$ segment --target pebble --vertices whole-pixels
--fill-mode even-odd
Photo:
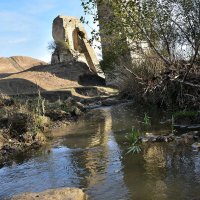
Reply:
[[[197,149],[195,150],[200,150],[200,143],[196,142],[192,144],[192,148]]]

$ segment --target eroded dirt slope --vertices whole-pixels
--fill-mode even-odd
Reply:
[[[105,80],[99,77],[89,70],[87,65],[81,62],[77,62],[72,62],[64,63],[53,65],[43,65],[35,66],[20,72],[10,74],[4,77],[0,78],[0,92],[10,95],[23,94],[27,94],[38,93],[38,89],[43,92],[48,91],[63,91],[67,90],[76,95],[77,94],[80,96],[98,96],[102,94],[112,93],[113,90],[110,92],[109,88],[102,89],[105,84]],[[81,89],[75,89],[79,87]]]
[[[12,57],[7,58],[5,57],[0,57],[0,74],[7,74],[14,73],[29,69],[29,68],[40,65],[44,65],[48,64],[40,60],[33,58],[25,56],[14,56]]]

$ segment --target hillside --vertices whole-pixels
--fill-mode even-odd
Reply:
[[[42,65],[31,67],[27,67],[28,69],[17,73],[13,73],[4,77],[0,78],[0,92],[10,95],[25,94],[37,94],[39,89],[43,93],[47,93],[51,92],[56,93],[62,92],[70,94],[74,96],[85,97],[92,97],[102,95],[109,95],[116,94],[116,91],[110,88],[105,87],[105,80],[97,75],[90,71],[88,67],[85,63],[79,62],[73,61],[75,62],[69,62],[53,65]]]
[[[44,65],[48,64],[40,60],[33,58],[25,56],[14,56],[12,57],[7,58],[5,57],[0,57],[0,76],[1,78],[4,74],[17,73],[15,72],[20,72],[24,70],[26,70],[32,67],[40,65]]]

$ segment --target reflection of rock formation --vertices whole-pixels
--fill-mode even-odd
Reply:
[[[147,200],[151,199],[155,200],[178,199],[191,199],[195,197],[200,195],[199,188],[200,179],[199,178],[200,174],[200,170],[196,170],[199,165],[199,156],[194,156],[194,154],[191,150],[184,146],[180,147],[175,144],[170,145],[153,143],[149,145],[145,144],[143,151],[140,155],[127,155],[124,160],[124,180],[131,193],[133,199],[138,199]]]
[[[110,110],[94,110],[91,115],[86,116],[84,119],[77,124],[72,125],[67,128],[67,131],[70,135],[66,138],[65,145],[71,148],[77,147],[87,149],[81,153],[81,156],[78,156],[76,152],[74,152],[72,160],[75,160],[79,167],[86,170],[86,176],[84,173],[84,179],[82,179],[81,185],[87,185],[87,187],[91,187],[101,180],[99,179],[103,178],[99,176],[99,171],[104,169],[106,170],[107,165],[107,161],[108,153],[109,149],[108,148],[108,141],[109,135],[111,131],[112,125],[112,120]],[[76,133],[72,136],[70,133]],[[103,171],[102,174],[106,174]]]
[[[78,161],[77,163],[81,164],[81,168],[86,170],[87,174],[84,177],[83,182],[80,184],[89,187],[89,193],[91,197],[95,194],[96,199],[102,199],[102,193],[105,199],[112,199],[118,192],[119,199],[123,199],[128,193],[126,186],[124,185],[122,173],[121,171],[122,167],[120,159],[120,150],[117,144],[113,135],[112,128],[112,118],[110,109],[106,109],[102,110],[96,110],[96,118],[94,116],[94,114],[91,115],[93,116],[92,123],[95,123],[96,129],[94,135],[90,135],[91,139],[88,145],[88,150],[83,152],[82,158],[82,162]],[[87,131],[89,125],[87,121]],[[74,154],[74,159],[78,158]],[[87,120],[91,121],[87,116]]]
[[[109,148],[108,150],[108,141],[110,133],[112,129],[112,119],[111,114],[109,109],[101,111],[100,112],[99,110],[102,121],[99,122],[101,123],[97,123],[96,130],[96,134],[92,137],[91,138],[90,143],[88,147],[100,146],[102,147],[101,149],[97,151],[95,150],[87,151],[85,155],[85,159],[86,161],[85,166],[88,171],[89,175],[87,178],[88,179],[87,181],[88,187],[91,187],[98,183],[102,177],[98,174],[101,169],[102,171],[102,168],[106,170],[108,164],[106,159],[104,159],[108,157]]]
[[[147,172],[147,173],[151,173],[151,174],[156,176],[158,172],[159,169],[162,169],[166,167],[166,157],[165,159],[166,153],[161,145],[160,146],[154,145],[151,146],[146,148],[144,152],[144,159],[146,163],[145,165]]]
[[[80,119],[78,123],[73,123],[68,126],[64,129],[63,128],[54,132],[54,136],[58,137],[62,136],[66,136],[67,139],[64,144],[70,148],[76,148],[77,146],[81,148],[87,148],[94,147],[100,145],[106,145],[108,141],[109,134],[112,130],[112,118],[111,114],[110,109],[105,109],[103,110],[94,110],[92,111],[81,120]]]
[[[146,148],[145,148],[143,156],[145,161],[145,168],[146,172],[149,176],[150,177],[154,179],[158,179],[158,180],[154,182],[153,181],[151,186],[147,185],[147,189],[148,187],[152,188],[152,185],[154,188],[152,195],[154,200],[158,200],[162,199],[163,200],[167,199],[167,188],[168,190],[166,183],[162,180],[159,179],[163,176],[165,176],[166,164],[167,166],[166,157],[166,150],[162,145],[158,145],[154,144],[153,145]]]
[[[110,109],[104,109],[106,110],[96,111],[100,114],[97,114],[102,117],[100,117],[102,121],[99,121],[101,122],[97,124],[96,130],[96,134],[95,136],[91,138],[90,145],[90,147],[98,145],[107,145],[108,141],[109,134],[112,130],[112,118],[111,114]],[[98,119],[98,116],[97,117]]]
[[[130,154],[125,156],[123,163],[124,165],[124,180],[130,192],[133,199],[138,199],[147,200],[151,199],[156,200],[163,200],[167,199],[167,186],[164,180],[164,176],[166,175],[166,167],[165,154],[166,152],[161,148],[163,147],[157,147],[154,145],[150,146],[146,146],[141,154],[136,155],[132,155]]]
[[[156,180],[154,192],[153,196],[154,200],[162,200],[160,199],[165,200],[167,199],[167,188],[168,190],[167,186],[165,182],[161,180],[158,180],[157,182]]]
[[[79,19],[75,18],[76,17],[63,16],[59,16],[54,19],[53,24],[53,37],[56,43],[57,42],[66,42],[68,45],[68,51],[60,52],[55,51],[52,56],[52,63],[56,63],[61,62],[72,60],[75,58],[86,63],[91,71],[98,74],[103,76],[102,72],[99,67],[99,62],[94,51],[94,50],[89,43],[89,38],[88,40],[87,34]]]
[[[103,196],[107,196],[109,200],[113,196],[115,192],[118,192],[120,197],[121,198],[127,195],[127,190],[123,182],[123,178],[121,170],[122,166],[121,165],[120,157],[121,153],[113,135],[112,128],[112,124],[111,109],[105,109],[103,110],[93,110],[91,115],[89,114],[81,121],[76,124],[69,126],[66,131],[70,135],[66,135],[66,139],[63,143],[68,147],[73,149],[76,148],[81,148],[72,152],[70,160],[72,160],[75,166],[77,174],[80,179],[80,187],[84,187],[89,188],[89,194],[93,195],[93,194],[97,195],[97,193],[101,196],[106,192]],[[109,190],[108,188],[112,186]]]

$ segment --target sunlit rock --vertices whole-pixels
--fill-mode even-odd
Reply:
[[[60,189],[55,189],[47,190],[43,192],[39,193],[27,193],[17,196],[14,197],[10,200],[85,200],[87,199],[87,195],[80,189],[76,188],[64,188]]]

